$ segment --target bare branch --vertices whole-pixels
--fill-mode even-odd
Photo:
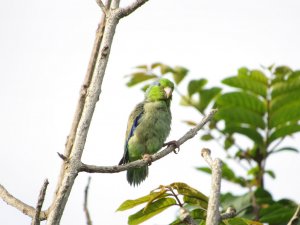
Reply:
[[[27,215],[32,218],[35,216],[35,208],[26,204],[13,196],[0,184],[0,198],[9,205],[17,209],[26,215]],[[41,220],[45,220],[46,218],[47,217],[45,212],[43,211],[41,211],[39,219]]]
[[[228,207],[226,211],[226,212],[221,214],[221,220],[232,218],[236,216],[237,214],[236,209],[232,207]]]
[[[299,204],[293,216],[287,225],[294,225],[298,224],[300,216],[300,204]]]
[[[202,148],[201,154],[202,156],[212,169],[212,178],[210,195],[208,205],[206,223],[208,225],[218,225],[220,221],[221,218],[219,210],[220,204],[220,192],[221,188],[222,168],[222,164],[221,160],[217,158],[213,161],[210,154],[212,152],[208,149],[204,148],[203,150]]]
[[[90,215],[88,208],[88,194],[91,178],[90,176],[88,179],[88,182],[85,189],[84,194],[84,212],[86,216],[87,221],[87,225],[92,225],[92,223]]]
[[[122,18],[129,15],[148,1],[149,0],[137,0],[130,5],[124,8],[119,8],[118,11],[118,17],[121,18]]]
[[[45,180],[39,194],[38,200],[35,211],[35,214],[32,220],[32,225],[39,225],[40,223],[40,217],[42,206],[44,201],[47,188],[48,184],[49,184],[48,179],[45,179]]]
[[[101,9],[106,16],[107,14],[107,9],[103,3],[102,0],[96,0],[96,2]]]
[[[145,160],[141,159],[124,165],[116,166],[99,166],[89,165],[82,163],[79,169],[80,172],[85,171],[83,172],[96,173],[116,173],[127,170],[131,168],[143,167],[149,163]],[[180,138],[177,142],[179,146],[181,145],[188,140],[194,137],[198,132],[207,122],[211,120],[213,116],[213,115],[218,111],[214,109],[206,116],[202,119],[202,121],[193,128],[187,132],[184,136]],[[176,147],[174,145],[170,145],[170,146],[159,152],[151,156],[152,162],[153,162],[160,159],[164,157],[175,150]]]
[[[186,208],[182,207],[181,207],[179,212],[179,216],[180,220],[184,222],[185,224],[190,225],[197,225],[197,224],[194,219],[190,216],[189,212]]]

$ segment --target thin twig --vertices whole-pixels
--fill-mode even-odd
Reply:
[[[209,149],[205,148],[201,150],[201,154],[202,156],[209,165],[211,168],[212,172],[210,197],[209,198],[207,213],[206,222],[207,225],[217,225],[220,223],[221,217],[219,209],[220,205],[220,192],[221,188],[222,168],[222,164],[221,160],[217,158],[213,160],[212,159],[210,154],[211,152]]]
[[[226,211],[226,212],[221,214],[221,220],[232,218],[236,216],[237,214],[236,209],[232,207],[228,207]]]
[[[96,2],[101,9],[106,16],[107,14],[107,9],[105,5],[103,4],[102,0],[96,0]]]
[[[40,191],[36,207],[35,212],[35,214],[32,220],[32,225],[39,225],[40,223],[40,217],[42,206],[44,201],[47,188],[48,184],[49,184],[48,179],[45,179],[45,180]]]
[[[121,18],[122,18],[129,15],[133,12],[138,8],[142,6],[142,5],[148,1],[149,0],[137,0],[130,5],[124,8],[119,8],[118,11],[118,17]]]
[[[0,198],[9,205],[17,209],[26,215],[27,215],[32,218],[35,216],[35,208],[32,207],[21,201],[13,196],[0,184]],[[46,214],[43,210],[42,212],[41,210],[39,219],[41,220],[45,220],[46,218]]]
[[[83,163],[82,162],[80,168],[79,166],[79,171],[82,172],[82,171],[92,173],[116,173],[127,170],[130,168],[135,168],[142,167],[148,164],[149,163],[145,160],[141,159],[124,165],[116,166],[100,166],[88,165]],[[209,114],[202,119],[202,121],[193,128],[188,131],[185,135],[180,138],[177,142],[179,146],[181,145],[188,140],[194,137],[198,132],[207,122],[211,120],[213,116],[217,111],[218,110],[212,110]],[[175,150],[176,147],[173,145],[169,146],[163,150],[151,156],[152,162],[154,162],[164,157]]]
[[[300,204],[299,204],[293,216],[287,225],[294,225],[298,224],[300,217]]]
[[[90,215],[88,208],[88,194],[91,178],[90,176],[88,179],[88,180],[87,184],[85,188],[84,195],[84,212],[86,217],[87,223],[87,225],[92,225],[92,223]]]

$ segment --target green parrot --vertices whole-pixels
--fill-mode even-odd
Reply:
[[[138,104],[130,115],[128,122],[125,141],[124,154],[118,165],[125,164],[143,158],[144,155],[151,155],[159,151],[164,146],[170,143],[164,144],[164,142],[170,133],[171,125],[171,116],[170,105],[174,88],[174,85],[169,79],[161,78],[148,87],[145,93],[145,97],[144,101]],[[131,168],[127,170],[127,179],[130,185],[138,186],[148,175],[148,165],[140,168]]]

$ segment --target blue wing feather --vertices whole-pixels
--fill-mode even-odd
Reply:
[[[135,109],[132,113],[134,115],[136,115],[134,120],[133,120],[132,124],[130,124],[131,121],[129,121],[129,126],[131,125],[132,126],[127,128],[127,130],[126,134],[128,134],[128,136],[126,137],[124,149],[124,154],[122,158],[119,163],[119,165],[121,165],[126,163],[129,161],[128,150],[128,143],[130,139],[134,134],[135,131],[139,124],[139,121],[142,116],[144,112],[143,107],[143,106],[145,104],[141,103],[137,105]]]

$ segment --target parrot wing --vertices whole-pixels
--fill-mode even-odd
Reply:
[[[130,139],[134,134],[134,132],[139,124],[140,123],[140,119],[142,116],[144,112],[144,103],[142,102],[143,103],[139,103],[134,109],[130,115],[129,118],[127,126],[126,134],[125,139],[124,154],[119,163],[119,165],[125,164],[125,163],[129,162],[128,149],[128,143]]]

